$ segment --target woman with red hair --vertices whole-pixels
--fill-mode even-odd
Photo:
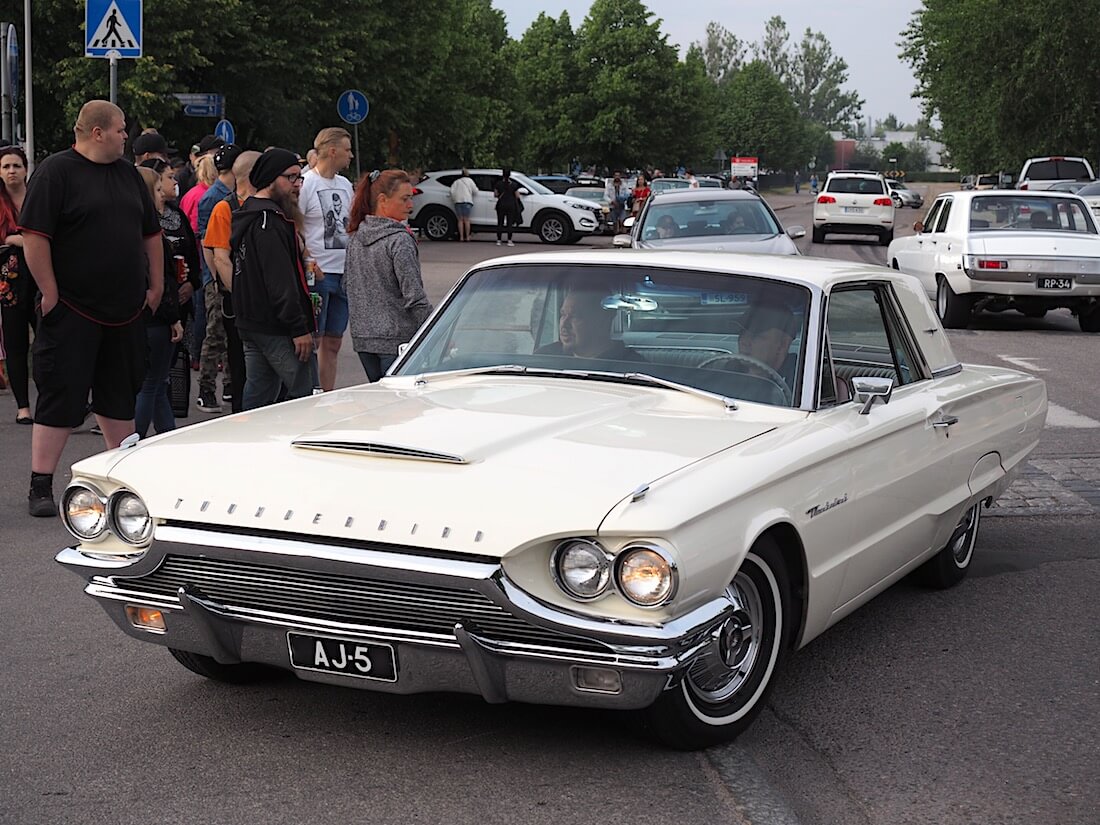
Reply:
[[[345,265],[344,281],[349,303],[349,324],[355,349],[370,382],[378,381],[395,360],[399,345],[408,341],[431,312],[431,306],[424,291],[416,241],[406,222],[412,211],[412,185],[406,172],[399,170],[374,171],[360,181],[351,210],[348,230],[349,243]]]
[[[23,150],[16,146],[0,147],[0,319],[0,367],[5,363],[5,350],[8,377],[18,409],[16,419],[19,424],[32,424],[28,390],[30,334],[35,325],[34,300],[36,287],[27,267],[23,252],[23,239],[18,228],[19,216],[27,189],[27,159]],[[0,387],[3,385],[4,370],[0,368]]]

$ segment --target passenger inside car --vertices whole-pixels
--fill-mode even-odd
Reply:
[[[657,222],[656,226],[657,232],[657,237],[662,239],[678,237],[680,233],[679,227],[675,219],[669,215],[663,215]]]
[[[794,388],[797,368],[797,357],[790,354],[790,347],[798,331],[799,323],[790,308],[780,302],[768,301],[752,307],[738,342],[739,353],[763,364],[781,375],[789,390]]]
[[[585,358],[625,361],[640,361],[644,360],[636,351],[611,338],[611,328],[615,313],[602,307],[606,291],[573,286],[566,294],[560,309],[558,326],[559,340],[536,350],[536,355],[564,355]]]

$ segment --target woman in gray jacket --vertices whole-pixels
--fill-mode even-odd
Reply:
[[[350,214],[349,243],[345,265],[344,281],[349,303],[349,323],[354,346],[370,382],[379,380],[395,360],[399,345],[408,341],[430,313],[432,308],[423,288],[417,243],[406,221],[413,210],[410,176],[400,169],[373,173],[360,181]]]

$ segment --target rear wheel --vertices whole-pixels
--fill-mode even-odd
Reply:
[[[420,227],[428,238],[433,241],[445,240],[457,234],[457,220],[453,214],[447,210],[440,208],[435,208],[427,211],[419,220]]]
[[[971,563],[979,527],[982,502],[978,502],[968,509],[961,517],[945,547],[917,570],[917,578],[927,586],[939,589],[945,589],[953,586],[964,578]]]
[[[969,296],[955,294],[946,278],[940,277],[937,283],[936,303],[937,313],[944,326],[949,329],[965,329],[969,324],[971,316],[972,300]]]
[[[1079,324],[1082,331],[1093,333],[1100,332],[1100,306],[1094,306],[1091,312],[1087,313],[1083,312],[1078,315]]]
[[[543,243],[554,244],[567,244],[573,232],[572,224],[566,216],[559,212],[552,211],[540,215],[534,226],[534,230]]]
[[[822,244],[825,242],[825,233],[823,229],[814,228],[812,231],[812,242]]]
[[[894,233],[893,228],[887,232],[880,233],[879,241],[880,245],[888,246],[892,242],[894,238]]]
[[[685,750],[696,749],[731,740],[746,729],[765,704],[788,648],[792,631],[789,582],[778,548],[770,538],[764,536],[750,551],[725,593],[732,609],[724,623],[714,632],[710,643],[688,666],[679,684],[665,692],[647,712],[655,734],[668,745]]]
[[[222,664],[210,657],[204,655],[172,648],[168,648],[171,655],[187,669],[197,674],[215,681],[233,684],[243,684],[258,681],[271,676],[271,670],[261,665],[252,663]]]

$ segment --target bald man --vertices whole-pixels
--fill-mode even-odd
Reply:
[[[124,113],[111,102],[96,100],[84,104],[75,123],[75,146],[46,158],[31,178],[20,219],[27,265],[42,295],[33,354],[33,373],[38,392],[32,441],[32,468],[28,508],[31,515],[43,517],[57,515],[52,490],[53,475],[71,430],[84,421],[89,394],[107,449],[116,448],[134,429],[135,400],[144,378],[146,343],[144,309],[158,307],[163,291],[163,254],[159,218],[148,188],[135,167],[123,159],[127,136]]]

